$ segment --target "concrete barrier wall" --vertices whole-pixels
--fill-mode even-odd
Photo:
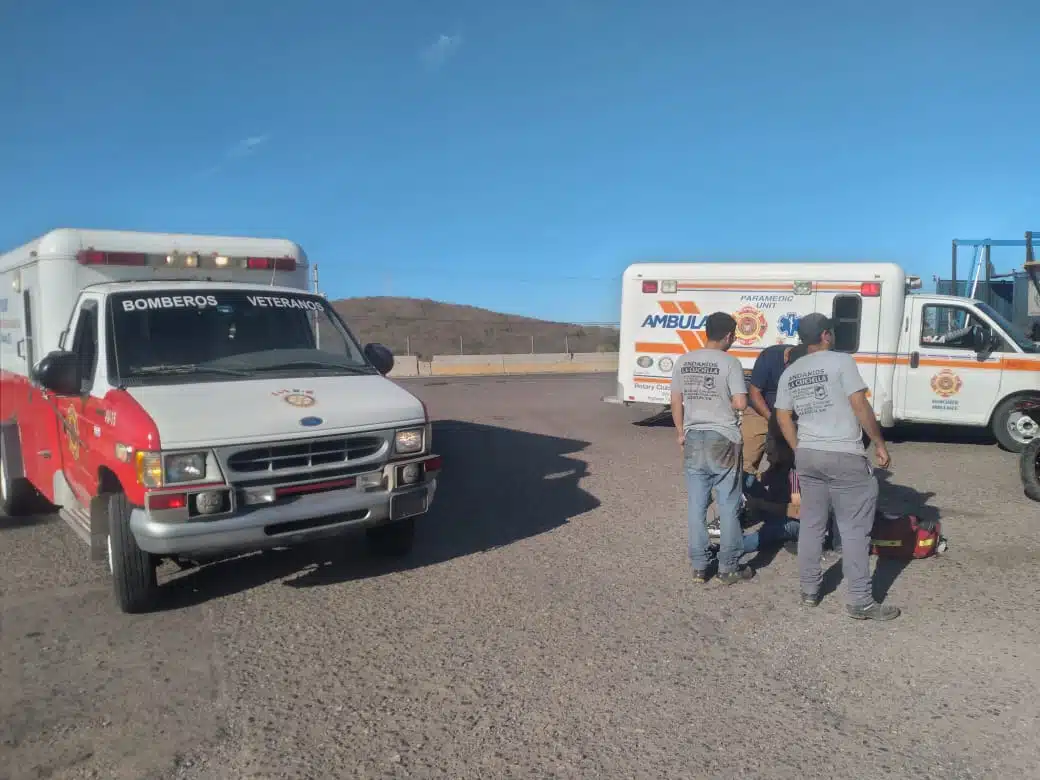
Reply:
[[[420,375],[418,358],[414,356],[395,356],[394,360],[395,364],[389,376],[393,378],[400,377],[415,377]]]
[[[434,356],[429,363],[417,363],[415,376],[457,376],[564,373],[616,372],[619,358],[616,353],[561,353],[557,354],[463,355]]]

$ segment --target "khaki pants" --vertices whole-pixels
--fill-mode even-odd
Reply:
[[[743,412],[741,427],[743,442],[743,471],[757,476],[765,452],[768,429],[768,421],[760,415],[749,405]]]

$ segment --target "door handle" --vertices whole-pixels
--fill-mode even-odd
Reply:
[[[909,364],[910,368],[918,368],[920,361],[920,354],[917,350],[910,353]]]

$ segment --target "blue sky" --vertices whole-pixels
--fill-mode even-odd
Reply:
[[[700,2],[609,0],[312,1],[230,0],[110,1],[0,0],[0,187],[5,195],[0,244],[5,250],[57,225],[286,236],[300,242],[320,268],[323,289],[333,297],[392,294],[432,298],[573,321],[616,320],[619,276],[626,263],[647,257],[893,259],[926,278],[948,273],[951,238],[1020,238],[1026,229],[1040,230],[1040,2],[994,2]],[[1022,265],[1019,250],[994,250],[999,272]]]

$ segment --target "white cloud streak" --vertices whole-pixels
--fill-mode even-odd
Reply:
[[[223,157],[220,162],[202,171],[198,175],[202,177],[207,177],[213,175],[232,162],[248,157],[256,153],[269,140],[270,135],[266,133],[260,135],[243,138],[225,150]]]
[[[462,35],[447,35],[441,34],[436,41],[420,50],[420,59],[423,65],[429,70],[437,70],[444,66],[457,52],[462,43]]]

